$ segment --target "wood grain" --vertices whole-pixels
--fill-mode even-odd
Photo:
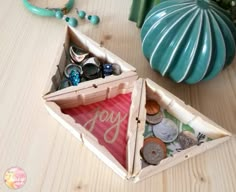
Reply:
[[[45,192],[50,191],[54,192],[109,191],[136,191],[163,191],[188,192],[193,191],[210,192],[223,191],[232,192],[236,190],[235,180],[236,176],[236,141],[235,136],[229,141],[213,149],[186,161],[170,169],[136,184],[126,182],[119,177],[114,172],[78,141],[48,114],[44,106],[42,97],[52,66],[55,61],[65,33],[65,22],[52,18],[43,18],[32,14],[24,8],[21,1],[8,0],[1,3],[0,12],[0,109],[0,192],[12,191],[5,186],[2,178],[7,168],[14,166],[19,166],[27,172],[27,184],[18,192]],[[135,67],[140,77],[147,77],[165,88],[229,131],[236,134],[236,61],[213,80],[195,85],[176,84],[167,78],[162,77],[151,69],[148,63],[142,54],[140,39],[140,30],[136,28],[135,24],[127,20],[132,0],[122,0],[118,1],[112,0],[88,1],[76,0],[74,5],[90,14],[98,14],[101,18],[101,23],[97,26],[93,26],[89,22],[80,20],[77,29],[84,33]],[[53,0],[58,5],[64,4],[64,0]],[[75,17],[75,10],[68,14]],[[45,6],[49,5],[48,1],[43,1]]]

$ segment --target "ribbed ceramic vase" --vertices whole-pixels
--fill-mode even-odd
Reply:
[[[231,63],[235,55],[236,49],[236,29],[228,14],[214,3],[206,0],[169,0],[161,3],[154,7],[148,14],[141,30],[142,48],[144,54],[153,69],[159,72],[164,76],[168,76],[176,82],[185,82],[191,84],[196,83],[202,80],[209,80],[216,76],[223,68]]]

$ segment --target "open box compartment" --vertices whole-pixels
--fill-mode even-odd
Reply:
[[[46,103],[46,107],[53,117],[55,118],[77,138],[82,142],[118,174],[125,179],[132,180],[136,182],[150,176],[160,172],[187,159],[203,152],[229,139],[231,133],[216,124],[191,107],[186,105],[182,101],[160,86],[148,79],[139,79],[134,68],[98,44],[79,32],[67,27],[65,39],[59,52],[60,56],[53,67],[51,75],[53,76],[48,85],[46,94],[44,96]],[[193,128],[199,130],[214,140],[204,143],[199,146],[194,146],[188,149],[182,151],[176,154],[172,157],[165,158],[158,165],[154,166],[150,165],[142,169],[140,150],[142,148],[144,139],[143,135],[145,127],[146,117],[146,111],[145,107],[146,99],[155,99],[160,105],[163,108],[182,122],[189,125]],[[105,147],[100,145],[96,137],[79,124],[75,122],[73,118],[68,115],[62,113],[61,108],[69,108],[80,105],[87,105],[96,102],[102,101],[126,93],[132,93],[129,115],[129,121],[127,131],[127,145],[126,150],[127,154],[126,161],[126,169],[117,161]],[[101,78],[81,83],[77,86],[69,87],[61,90],[57,90],[61,77],[61,69],[66,65],[66,55],[64,48],[68,49],[70,41],[88,51],[101,60],[119,64],[124,72],[118,76],[111,75],[105,79]]]

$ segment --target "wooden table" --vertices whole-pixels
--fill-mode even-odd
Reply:
[[[211,192],[223,192],[236,191],[236,140],[234,136],[230,141],[200,155],[139,183],[135,184],[124,181],[77,140],[49,115],[44,106],[42,95],[49,77],[50,70],[57,56],[57,51],[65,32],[65,22],[52,18],[43,18],[32,14],[23,7],[22,1],[8,0],[1,3],[0,10],[0,91],[0,192],[13,191],[6,187],[2,178],[6,170],[13,166],[18,166],[24,169],[27,175],[27,184],[18,191],[29,192],[50,191],[57,192],[102,191],[127,191],[131,192],[146,191],[163,191],[188,192],[192,191]],[[236,61],[213,80],[195,85],[176,84],[167,78],[163,78],[157,73],[152,71],[142,53],[140,39],[140,30],[131,22],[127,20],[132,0],[102,0],[98,1],[86,0],[76,0],[75,6],[91,14],[96,14],[100,16],[102,21],[98,26],[93,26],[89,22],[80,20],[77,29],[81,31],[113,52],[137,68],[137,73],[142,77],[148,77],[174,94],[231,132],[236,133]],[[50,5],[63,4],[62,0],[50,1]],[[40,5],[49,5],[45,0]],[[74,9],[69,15],[75,15]]]

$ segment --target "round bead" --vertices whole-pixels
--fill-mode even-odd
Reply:
[[[72,17],[70,18],[69,18],[68,22],[70,26],[75,27],[78,25],[78,22],[76,18]]]
[[[57,10],[59,11],[56,11],[55,16],[57,19],[62,19],[63,18],[63,14],[61,10]]]
[[[90,21],[93,25],[97,25],[100,21],[100,18],[96,15],[91,15],[93,16],[88,16],[88,20],[90,20]]]
[[[82,11],[78,11],[78,14],[79,18],[84,19],[86,15],[86,12],[81,10]]]

